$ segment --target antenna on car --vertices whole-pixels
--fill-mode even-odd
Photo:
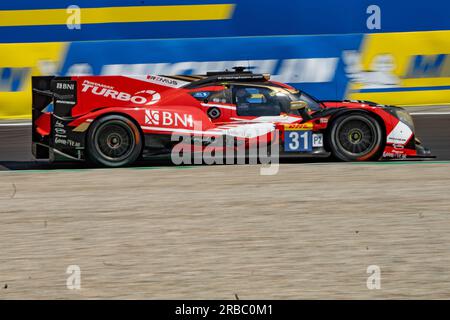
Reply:
[[[252,67],[237,66],[232,68],[236,74],[237,73],[252,72],[250,71],[246,71],[247,68],[248,70],[252,69]]]
[[[222,75],[230,75],[243,74],[250,75],[254,74],[250,71],[246,71],[246,69],[252,69],[252,67],[237,66],[232,68],[234,70],[230,70],[226,69],[225,71],[219,71],[207,72],[206,74],[207,76]]]
[[[214,82],[233,81],[266,81],[270,79],[270,74],[255,74],[251,71],[245,69],[253,69],[254,67],[235,66],[237,67],[232,67],[233,71],[227,71],[229,70],[221,71],[206,72],[206,77],[196,81],[191,82],[183,87],[189,89],[198,87],[202,85],[216,83]]]

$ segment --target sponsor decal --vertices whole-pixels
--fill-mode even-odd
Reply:
[[[392,152],[384,152],[383,155],[384,158],[401,159],[406,159],[406,154],[402,153],[399,153],[394,151]]]
[[[400,121],[398,123],[387,137],[387,142],[396,144],[397,146],[400,144],[405,144],[411,137],[413,133],[411,129],[407,125]]]
[[[63,104],[74,105],[77,103],[73,101],[60,100],[56,100],[55,103],[59,104]]]
[[[189,82],[182,81],[166,77],[155,75],[147,75],[146,78],[147,82],[150,82],[156,84],[170,87],[174,88],[178,88],[189,83]]]
[[[145,110],[145,124],[159,125],[160,116],[159,111],[153,110]]]
[[[195,92],[193,93],[193,97],[198,98],[207,98],[210,94],[211,93],[206,91],[202,91],[200,92]]]
[[[139,91],[133,94],[121,91],[115,90],[113,86],[106,85],[85,80],[82,84],[82,92],[89,92],[95,95],[103,96],[104,97],[122,101],[129,102],[140,105],[151,105],[155,104],[159,101],[161,97],[159,93],[153,90],[145,90]]]
[[[284,130],[312,130],[313,128],[313,124],[311,123],[305,123],[301,124],[285,124],[284,126]]]
[[[62,128],[55,128],[55,133],[59,134],[60,135],[64,135],[66,134],[66,130]]]
[[[54,130],[55,134],[54,137],[54,143],[68,147],[74,147],[76,148],[81,147],[81,143],[67,138],[67,130],[66,130],[64,125],[60,120],[56,120],[54,124]]]
[[[60,120],[56,120],[55,124],[54,125],[54,143],[57,144],[67,145],[67,132],[65,128],[64,129],[64,125]]]
[[[74,147],[76,148],[81,146],[80,142],[72,141],[74,140],[61,138],[56,137],[55,140],[55,144],[58,144],[70,147]]]
[[[152,110],[145,110],[145,124],[148,124],[156,126],[166,126],[181,127],[194,128],[194,123],[193,116],[190,114],[180,114],[177,112],[168,111]]]
[[[312,136],[312,146],[315,147],[323,147],[323,134],[319,133],[314,133]]]
[[[56,89],[63,90],[74,90],[75,88],[75,84],[73,83],[68,83],[58,82],[56,85]]]
[[[220,117],[221,116],[221,112],[218,108],[214,107],[213,107],[208,109],[207,114],[211,119],[216,119]]]
[[[63,124],[61,121],[57,120],[55,123],[54,127],[55,137],[55,143],[57,143],[57,140],[60,139],[66,139],[67,137],[66,133],[67,133],[66,129],[65,129]]]

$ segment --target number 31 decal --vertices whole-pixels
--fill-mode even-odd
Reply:
[[[285,142],[284,147],[285,151],[292,152],[312,152],[312,131],[285,131]]]

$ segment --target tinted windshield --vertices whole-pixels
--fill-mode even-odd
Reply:
[[[266,87],[260,86],[248,86],[241,85],[233,87],[233,99],[237,106],[237,114],[241,116],[276,116],[283,113],[299,115],[299,110],[291,110],[291,101],[303,101],[307,103],[309,111],[317,111],[323,108],[321,104],[313,98],[305,93],[291,90],[287,90],[283,88]]]
[[[287,101],[283,104],[283,97],[278,98],[275,91],[267,87],[241,86],[236,86],[233,88],[235,101],[237,108],[237,114],[241,116],[278,116],[283,112],[287,112],[289,108],[289,101],[287,96],[284,97]]]
[[[322,109],[322,106],[319,101],[316,100],[316,99],[309,95],[303,92],[297,92],[299,93],[295,93],[291,94],[291,99],[294,101],[303,101],[307,103],[308,104],[308,108],[312,111],[318,111]]]

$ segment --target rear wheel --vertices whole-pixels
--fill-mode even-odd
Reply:
[[[125,117],[117,115],[110,115],[95,121],[89,131],[87,141],[88,158],[97,164],[110,167],[117,167],[129,165],[137,160],[141,153],[142,147],[142,141],[140,132],[136,125],[129,119]]]
[[[335,121],[332,124],[329,136],[330,146],[333,155],[339,159],[345,161],[353,161],[378,160],[383,145],[382,136],[382,132],[380,124],[373,118],[369,116],[370,115],[360,114],[353,114],[340,117]]]

